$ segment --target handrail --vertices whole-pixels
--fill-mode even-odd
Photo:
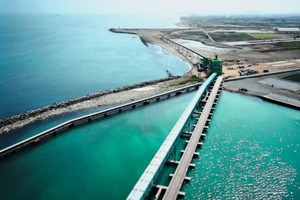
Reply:
[[[211,85],[217,76],[214,72],[202,85],[198,90],[193,98],[181,116],[178,120],[157,152],[139,179],[129,195],[128,194],[127,200],[131,200],[144,199],[146,198],[154,183],[159,174],[160,173],[178,138],[185,126],[187,122],[190,118],[204,93]]]
[[[197,52],[187,47],[173,41],[169,39],[164,36],[162,36],[162,39],[166,39],[166,40],[179,46],[189,51],[190,51],[195,54],[201,57],[205,57],[204,56]]]
[[[176,94],[177,92],[181,92],[185,90],[188,91],[188,89],[195,88],[199,87],[202,83],[198,83],[176,89],[166,92],[137,100],[117,106],[100,111],[93,113],[80,117],[69,120],[49,129],[42,132],[27,139],[21,141],[8,147],[1,150],[0,151],[0,158],[4,157],[13,153],[17,150],[18,150],[27,146],[30,144],[35,143],[48,136],[51,134],[55,134],[62,131],[63,130],[67,129],[79,124],[88,122],[92,120],[94,118],[101,116],[103,117],[110,113],[112,113],[116,111],[122,111],[122,109],[128,108],[142,103],[149,102],[152,100],[164,97],[172,94]]]

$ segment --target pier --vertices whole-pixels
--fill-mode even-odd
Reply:
[[[106,117],[110,115],[117,114],[127,110],[137,108],[135,107],[146,105],[152,102],[156,102],[174,96],[179,95],[182,93],[193,91],[198,89],[201,85],[201,83],[198,83],[191,85],[180,88],[149,97],[127,103],[117,106],[101,111],[97,112],[77,118],[67,121],[54,127],[29,138],[10,146],[1,150],[0,151],[0,159],[13,154],[23,149],[39,143],[43,140],[50,138],[51,136],[55,136],[64,131],[74,127],[75,126],[91,122],[91,121]]]
[[[186,149],[184,151],[180,161],[172,178],[169,185],[166,190],[165,195],[164,193],[163,199],[167,200],[170,199],[176,199],[179,194],[181,188],[184,181],[185,181],[187,172],[189,168],[190,163],[191,163],[199,142],[201,136],[206,124],[208,118],[212,108],[218,92],[222,81],[222,77],[221,76],[217,78],[217,79],[207,101],[203,110],[202,111],[198,121],[193,132],[192,133],[189,141],[188,142]]]
[[[184,196],[186,194],[180,191],[183,182],[191,179],[186,176],[187,170],[195,166],[190,162],[194,156],[199,156],[199,152],[195,152],[197,147],[203,145],[199,141],[201,137],[205,137],[203,130],[208,128],[207,123],[211,122],[208,118],[212,116],[213,106],[215,106],[215,101],[220,92],[220,88],[222,81],[222,75],[216,79],[217,74],[213,73],[201,86],[188,106],[179,119],[169,134],[140,178],[127,198],[129,200],[144,199],[150,196],[150,192],[154,188],[158,190],[154,195],[156,199],[160,199],[162,194],[165,194],[163,198],[166,199],[176,199],[178,195]],[[155,185],[155,182],[166,162],[177,166],[175,173],[170,175],[172,178],[169,186]],[[184,150],[180,161],[173,160],[169,160],[172,151],[173,151],[180,136],[186,133],[190,135],[190,139],[187,143],[187,148]],[[185,130],[190,128],[190,121],[194,119],[194,115],[200,115],[197,123],[193,131]],[[197,111],[203,102],[205,105],[201,112]],[[210,86],[214,85],[213,88]]]
[[[193,50],[192,49],[177,43],[171,40],[164,36],[163,37],[162,35],[161,40],[165,42],[175,49],[181,54],[193,63],[194,65],[198,63],[201,57],[202,59],[204,56],[197,52]],[[196,60],[192,60],[192,56],[196,57]]]

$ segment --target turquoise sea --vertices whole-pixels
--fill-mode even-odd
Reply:
[[[145,47],[137,36],[111,33],[108,29],[114,27],[174,27],[178,19],[157,17],[117,15],[116,16],[106,15],[85,16],[63,15],[10,16],[0,15],[0,118],[4,117],[58,102],[105,90],[119,87],[139,82],[167,77],[166,69],[174,75],[182,75],[188,70],[189,66],[178,58],[164,52],[157,46],[152,45]]]
[[[187,65],[177,58],[163,52],[156,46],[145,47],[136,36],[109,33],[107,29],[111,27],[172,27],[176,19],[168,19],[131,16],[65,16],[0,16],[0,96],[0,117],[6,116],[59,101],[129,84],[168,76],[164,70],[168,69],[174,74],[183,74],[188,69]],[[13,156],[0,160],[0,199],[125,199],[193,96],[192,92],[178,97],[152,104],[71,129],[38,145],[20,152]],[[223,91],[215,112],[198,159],[194,160],[196,168],[188,173],[193,177],[191,182],[183,187],[188,199],[300,199],[300,112],[292,109],[265,102],[260,99]],[[0,134],[0,148],[35,134],[68,119],[104,108],[96,109],[69,114],[37,123],[8,134]]]
[[[194,94],[192,93],[158,103],[152,104],[105,119],[94,122],[66,132],[41,144],[0,161],[0,196],[6,199],[125,199],[171,129]],[[260,199],[264,198],[275,199],[300,199],[300,163],[298,162],[300,154],[300,112],[295,110],[268,103],[256,98],[231,93],[223,91],[202,148],[198,150],[201,158],[194,160],[196,168],[188,174],[193,177],[191,182],[185,185],[183,189],[187,194],[186,199]]]
[[[193,161],[197,167],[188,174],[193,177],[190,183],[185,185],[183,189],[187,194],[187,199],[300,199],[300,164],[299,160],[300,154],[300,112],[295,110],[269,103],[257,98],[230,93],[225,91],[222,95],[218,105],[203,146],[199,151],[200,155],[199,159]]]

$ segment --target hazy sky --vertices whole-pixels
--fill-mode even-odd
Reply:
[[[218,14],[230,14],[234,13],[239,14],[247,12],[245,14],[254,13],[268,14],[273,13],[296,13],[300,14],[300,0],[205,0],[207,1],[201,0],[0,0],[0,13],[95,13],[99,14],[114,13],[126,14],[130,13],[145,14]]]

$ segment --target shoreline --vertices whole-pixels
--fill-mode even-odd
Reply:
[[[175,76],[171,77],[147,81],[135,84],[91,94],[73,99],[68,100],[52,104],[7,117],[0,119],[0,134],[8,132],[25,126],[33,123],[37,121],[44,120],[53,117],[77,111],[90,109],[102,106],[109,106],[128,102],[158,94],[164,92],[184,86],[192,84],[187,76]],[[181,84],[182,82],[186,82],[185,84]]]
[[[199,74],[195,66],[192,65],[192,62],[189,57],[184,55],[166,43],[161,39],[165,34],[169,34],[173,31],[185,30],[184,28],[172,29],[122,29],[112,28],[108,30],[114,33],[130,34],[138,36],[143,44],[147,46],[151,44],[159,46],[164,51],[178,57],[184,62],[188,64],[190,68],[183,77],[175,76],[170,76],[166,78],[148,81],[118,88],[104,91],[60,102],[45,106],[18,114],[0,119],[0,134],[6,132],[26,126],[35,122],[64,114],[82,110],[85,110],[102,106],[109,106],[127,102],[146,97],[173,89],[189,84],[190,79],[193,74],[198,76]],[[240,90],[236,87],[232,87],[226,90],[236,92],[243,94],[264,98],[262,95],[252,94]],[[260,76],[269,75],[267,74],[260,74]],[[149,88],[144,88],[148,86],[152,86]],[[244,77],[248,79],[252,77]],[[135,89],[140,88],[140,91]],[[281,71],[276,73],[282,73]],[[236,79],[242,79],[241,77]]]
[[[159,46],[162,50],[179,58],[184,62],[186,62],[191,65],[193,65],[193,62],[187,57],[183,55],[161,39],[167,32],[171,32],[181,30],[185,30],[185,28],[167,28],[151,29],[127,28],[129,29],[124,28],[120,29],[121,28],[110,28],[109,31],[113,33],[126,34],[135,35],[140,38],[141,41],[144,45],[148,47],[149,44],[155,45]]]
[[[293,69],[289,70],[278,71],[269,73],[267,73],[254,75],[235,78],[225,80],[223,86],[225,90],[230,92],[242,94],[244,95],[256,97],[269,102],[287,107],[298,110],[300,110],[300,100],[298,95],[300,91],[296,92],[291,91],[287,88],[282,88],[271,85],[267,85],[262,83],[263,80],[268,79],[280,80],[281,77],[289,75],[293,73],[300,73],[300,69]]]
[[[183,76],[170,76],[166,78],[147,81],[114,89],[103,91],[60,102],[58,102],[38,108],[10,116],[5,117],[0,119],[0,134],[9,132],[16,129],[24,127],[37,121],[39,121],[65,114],[77,111],[90,109],[102,106],[109,106],[127,102],[138,99],[143,98],[183,86],[189,84],[189,80],[194,71],[193,67],[188,59],[169,46],[160,39],[162,35],[160,31],[162,29],[157,29],[157,32],[146,35],[133,31],[141,29],[132,29],[128,30],[112,28],[108,30],[114,33],[120,33],[136,35],[140,38],[141,42],[146,46],[149,44],[158,45],[164,51],[180,58],[180,59],[191,67]],[[133,91],[136,89],[145,87],[148,86],[154,86],[155,89],[151,90],[146,89],[138,91]],[[181,82],[185,82],[185,84],[181,84]]]
[[[153,42],[152,42],[146,38],[136,33],[128,31],[122,29],[110,28],[109,31],[115,33],[127,34],[136,35],[138,36],[143,44],[148,47],[150,45],[148,44],[153,44]]]
[[[255,94],[250,93],[239,90],[235,88],[228,87],[224,87],[224,90],[230,92],[239,94],[249,96],[258,98],[268,102],[272,103],[286,107],[298,110],[300,110],[300,106],[299,106],[295,104],[291,104],[287,102],[278,100],[279,99],[271,98],[266,96]]]

